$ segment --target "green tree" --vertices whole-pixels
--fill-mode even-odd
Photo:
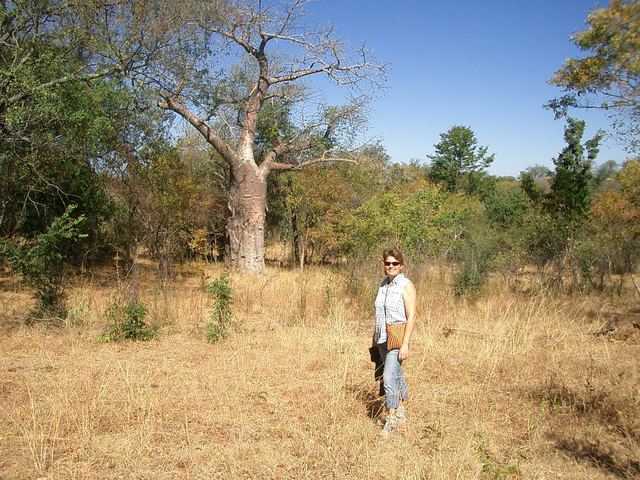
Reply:
[[[584,133],[585,125],[584,121],[568,118],[564,135],[567,145],[553,162],[556,167],[551,182],[551,190],[547,198],[547,208],[552,212],[559,213],[569,221],[584,220],[588,215],[591,206],[592,186],[591,182],[592,176],[591,167],[599,152],[599,144],[603,136],[602,132],[598,132],[593,138],[587,141],[582,146],[581,141]]]
[[[115,209],[105,192],[105,175],[126,170],[126,162],[145,142],[139,125],[158,126],[146,114],[144,123],[138,120],[138,104],[130,90],[124,87],[114,75],[122,67],[112,62],[102,62],[86,48],[88,32],[79,33],[77,3],[52,0],[18,0],[10,2],[0,2],[0,131],[0,236],[21,236],[28,239],[47,231],[54,220],[63,214],[69,204],[77,205],[75,214],[84,216],[82,230],[90,235],[75,247],[95,252],[104,246],[102,227]]]
[[[352,212],[388,186],[388,156],[381,145],[374,145],[363,151],[357,164],[344,162],[335,166],[321,164],[310,166],[304,175],[286,172],[274,177],[270,186],[269,223],[280,236],[281,245],[291,244],[295,260],[302,265],[306,261],[310,262],[314,260],[324,261],[329,255],[338,258],[343,252],[342,228]],[[280,261],[285,262],[283,247]]]
[[[524,240],[530,260],[537,265],[542,273],[547,264],[552,263],[555,267],[555,281],[561,281],[564,273],[568,267],[573,277],[574,285],[578,285],[578,276],[581,264],[578,244],[591,212],[593,183],[591,169],[598,152],[599,143],[602,137],[602,132],[598,132],[594,137],[581,144],[585,126],[585,121],[568,118],[564,134],[566,145],[554,161],[555,169],[550,178],[550,188],[547,193],[533,183],[533,177],[525,171],[520,178],[522,188],[532,202],[533,213],[527,216],[527,222],[523,224]]]
[[[588,55],[580,58],[569,58],[549,82],[563,88],[567,93],[561,97],[553,100],[547,105],[559,115],[565,115],[570,108],[600,108],[616,116],[614,126],[620,135],[625,138],[631,151],[637,152],[640,147],[640,59],[638,53],[640,49],[640,3],[636,0],[611,0],[608,6],[594,11],[587,18],[588,28],[572,37],[573,42]]]
[[[455,250],[465,232],[465,227],[473,216],[481,214],[483,208],[479,200],[460,194],[451,194],[424,180],[416,180],[415,182],[404,184],[402,189],[386,190],[380,192],[360,207],[351,212],[342,227],[343,248],[346,253],[357,256],[382,248],[386,245],[398,245],[410,252],[413,257],[432,257],[441,256],[445,257]]]
[[[432,161],[429,176],[433,181],[443,184],[448,191],[453,192],[464,191],[468,193],[474,193],[479,189],[481,180],[488,166],[493,162],[495,154],[488,155],[488,146],[480,147],[474,133],[470,127],[460,126],[453,126],[447,132],[440,135],[441,140],[435,146],[435,154],[426,156]]]
[[[501,229],[507,229],[520,226],[522,218],[530,207],[529,203],[526,195],[515,180],[510,180],[502,179],[496,183],[496,188],[484,200],[487,217],[492,226],[495,226]]]
[[[0,140],[7,142],[35,141],[39,139],[33,126],[42,124],[50,116],[57,117],[57,112],[52,106],[56,97],[68,84],[73,83],[78,87],[85,83],[109,77],[122,70],[130,58],[121,56],[121,63],[99,61],[87,48],[87,32],[80,33],[77,23],[78,17],[77,3],[57,0],[14,0],[0,2]]]
[[[109,137],[117,127],[110,105],[118,94],[107,84],[96,84],[91,87],[81,83],[75,84],[71,82],[60,86],[39,101],[40,106],[50,113],[38,121],[32,118],[32,125],[23,132],[28,135],[25,140],[1,141],[0,168],[0,235],[30,235],[45,232],[53,220],[64,212],[66,206],[72,203],[77,204],[77,213],[85,216],[86,220],[83,228],[96,234],[102,222],[109,216],[110,207],[97,167],[101,160],[112,155]],[[99,240],[93,235],[91,242]]]
[[[536,212],[533,206],[535,202],[531,201],[531,195],[523,190],[522,179],[520,185],[516,180],[504,179],[497,181],[494,189],[490,195],[486,195],[483,200],[485,206],[486,216],[485,222],[491,229],[486,234],[489,243],[494,250],[493,255],[492,267],[501,274],[508,284],[513,285],[517,278],[517,274],[528,262],[526,247],[527,228]],[[530,175],[530,171],[526,171],[522,173]]]

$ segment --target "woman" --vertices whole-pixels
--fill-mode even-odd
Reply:
[[[378,349],[384,365],[383,378],[386,401],[387,415],[381,434],[384,438],[406,419],[405,411],[402,402],[408,399],[408,388],[402,370],[402,362],[409,358],[409,344],[415,324],[416,302],[416,289],[410,280],[406,278],[403,272],[404,266],[404,257],[398,249],[393,248],[383,251],[383,259],[385,278],[380,285],[375,301],[376,321],[373,342]],[[387,349],[387,324],[406,324],[400,348],[391,350]]]

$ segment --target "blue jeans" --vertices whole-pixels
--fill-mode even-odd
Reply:
[[[388,351],[386,343],[377,344],[380,355],[384,362],[383,380],[386,399],[386,405],[387,409],[397,409],[400,405],[400,400],[408,400],[408,388],[402,371],[402,367],[401,363],[398,359],[399,349]]]

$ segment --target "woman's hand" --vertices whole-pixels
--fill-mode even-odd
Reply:
[[[408,346],[402,345],[399,351],[398,357],[399,361],[403,361],[409,358],[409,350]]]

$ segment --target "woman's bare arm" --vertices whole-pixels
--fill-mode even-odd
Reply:
[[[415,326],[416,312],[416,292],[415,287],[412,282],[409,281],[403,291],[403,298],[405,309],[405,313],[407,320],[401,348],[398,356],[399,360],[404,360],[408,358],[409,354],[409,343]]]

